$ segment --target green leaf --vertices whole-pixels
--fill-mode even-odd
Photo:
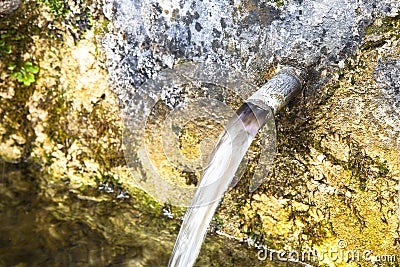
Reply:
[[[24,80],[24,78],[22,74],[23,73],[17,72],[17,75],[16,75],[18,82],[22,83]]]
[[[20,72],[22,76],[26,76],[27,74],[27,73],[24,67],[20,67],[22,68],[19,70],[19,74]]]
[[[38,73],[39,69],[37,66],[26,66],[26,70],[31,73],[36,74]]]
[[[33,74],[30,73],[25,76],[25,80],[32,82],[36,81],[35,80],[35,78]]]
[[[5,50],[4,50],[6,54],[11,54],[12,53],[11,46],[12,45],[6,45],[5,48]]]
[[[36,65],[35,67],[32,62],[28,61],[29,62],[25,62],[24,66],[27,72],[33,73],[34,74],[38,73],[39,69]]]
[[[28,86],[32,83],[31,82],[26,80],[22,83],[26,86]]]
[[[25,86],[29,86],[31,83],[35,82],[35,78],[33,74],[27,74],[29,75],[25,76],[24,83]]]
[[[2,41],[0,41],[0,50],[5,53],[7,54],[11,54],[11,45],[7,44]]]
[[[12,78],[16,78],[18,74],[18,72],[15,72],[11,74],[10,77]]]
[[[16,68],[16,64],[14,63],[10,63],[8,67],[8,70],[12,70],[11,71],[15,69]]]

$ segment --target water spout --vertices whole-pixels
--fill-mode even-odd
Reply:
[[[274,114],[275,114],[282,108],[300,91],[301,87],[301,79],[302,73],[300,70],[293,68],[285,68],[272,78],[258,90],[254,94],[249,97],[246,102],[255,104],[255,105],[265,109],[267,107],[271,108]]]
[[[273,114],[275,114],[292,99],[294,95],[300,91],[301,87],[301,82],[299,76],[298,71],[292,68],[288,68],[283,70],[276,75],[257,91],[240,107],[236,113],[237,115],[229,121],[225,129],[219,138],[210,158],[209,164],[204,172],[203,176],[190,205],[187,210],[170,259],[169,266],[180,266],[184,267],[193,266],[199,252],[209,224],[221,198],[228,188],[241,161],[258,131],[269,119],[273,121]]]

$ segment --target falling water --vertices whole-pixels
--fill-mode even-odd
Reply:
[[[288,68],[283,70],[257,91],[239,109],[236,115],[229,122],[219,138],[210,158],[209,164],[205,170],[204,174],[192,200],[191,204],[187,210],[170,259],[169,266],[177,266],[188,267],[193,266],[199,252],[209,224],[221,198],[231,183],[236,172],[252,141],[260,128],[274,120],[273,115],[281,108],[286,105],[301,88],[301,82],[295,69]]]
[[[266,110],[250,103],[245,103],[239,109],[236,116],[229,121],[226,128],[220,136],[216,145],[210,158],[210,162],[204,173],[199,186],[185,215],[182,226],[175,245],[169,266],[192,266],[199,252],[209,224],[222,196],[228,188],[240,163],[256,134],[259,129],[266,123],[267,119],[273,120],[273,114],[270,109]]]

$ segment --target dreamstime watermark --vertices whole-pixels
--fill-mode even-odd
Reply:
[[[259,249],[257,254],[258,260],[263,261],[268,260],[272,261],[293,262],[321,262],[326,260],[330,262],[342,263],[359,262],[365,261],[366,262],[392,262],[390,263],[398,262],[400,259],[399,255],[389,254],[380,254],[374,255],[373,251],[368,249],[364,250],[353,249],[347,249],[347,241],[341,238],[334,247],[329,247],[329,249],[315,250],[317,249],[300,251],[296,250],[274,250],[267,247],[263,247]]]

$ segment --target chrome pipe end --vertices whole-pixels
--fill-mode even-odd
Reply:
[[[286,67],[281,70],[274,76],[265,84],[258,90],[252,95],[248,98],[246,102],[254,104],[262,108],[268,107],[272,109],[273,113],[275,114],[287,104],[296,94],[300,92],[302,85],[302,77],[304,76],[302,71],[298,69],[291,67]]]

